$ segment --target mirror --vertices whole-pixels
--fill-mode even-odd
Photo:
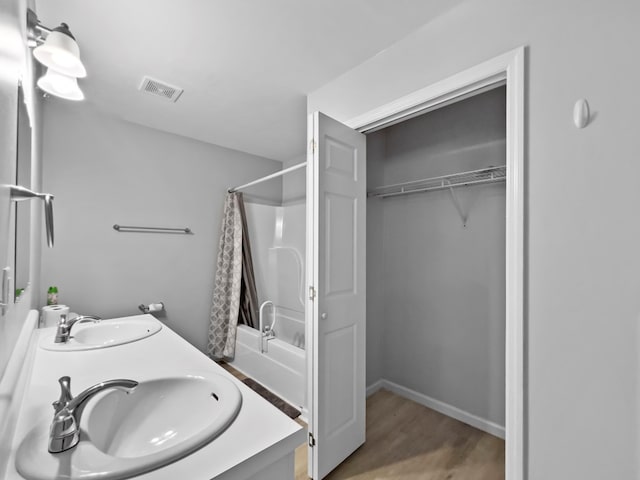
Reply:
[[[15,294],[14,301],[19,301],[20,295],[28,285],[29,281],[30,257],[29,253],[30,245],[31,202],[15,202],[15,263],[14,267],[15,277]],[[17,131],[16,180],[15,184],[30,188],[31,184],[31,141],[32,133],[31,124],[22,86],[19,85],[18,92]]]

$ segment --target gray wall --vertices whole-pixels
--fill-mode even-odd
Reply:
[[[501,183],[455,189],[468,220],[465,228],[448,190],[385,198],[369,198],[367,207],[371,228],[368,233],[368,313],[369,381],[383,378],[499,425],[504,425],[505,335],[505,185]],[[378,186],[505,164],[505,88],[500,88],[388,128],[368,137],[368,177]]]
[[[94,112],[88,102],[79,104],[48,98],[44,111],[44,189],[56,195],[56,248],[44,250],[42,260],[42,288],[38,298],[44,304],[47,285],[58,285],[59,300],[76,312],[110,317],[136,314],[140,303],[165,302],[167,313],[161,319],[199,349],[205,350],[223,201],[227,189],[280,169],[282,163],[146,128]],[[119,233],[112,229],[113,224],[150,226],[191,227],[193,235],[139,233]],[[265,184],[252,190],[259,195],[268,197],[271,186]]]
[[[282,182],[282,186],[283,190],[282,199],[283,204],[289,204],[306,203],[306,167],[304,167],[284,175]],[[287,168],[304,162],[306,161],[306,155],[303,154],[283,163],[283,168]]]
[[[640,3],[624,0],[606,2],[574,0],[556,1],[468,0],[309,96],[308,111],[319,110],[344,121],[523,44],[527,45],[526,124],[526,362],[527,469],[529,480],[638,478],[639,372],[640,277],[640,224],[636,221],[639,202],[638,125],[640,65],[632,59],[635,46],[640,45]],[[577,130],[572,123],[572,105],[578,98],[587,97],[596,116],[587,129]]]
[[[366,265],[366,316],[367,320],[366,331],[366,382],[368,387],[384,377],[384,364],[386,360],[386,355],[384,338],[385,310],[385,299],[384,262],[385,252],[382,231],[383,225],[383,199],[372,197],[367,199],[366,211],[367,219],[366,232],[367,236]],[[385,184],[385,177],[386,133],[384,130],[367,135],[367,190]]]

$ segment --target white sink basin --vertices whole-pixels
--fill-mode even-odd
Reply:
[[[44,335],[40,343],[41,348],[48,350],[61,351],[70,351],[89,350],[115,346],[137,341],[148,337],[160,331],[162,327],[161,323],[154,318],[140,315],[132,318],[104,320],[97,323],[78,323],[72,327],[71,336],[66,343],[54,343],[55,328],[48,335]]]
[[[108,390],[88,400],[80,422],[81,430],[80,441],[76,447],[58,454],[50,454],[47,449],[48,432],[50,419],[46,420],[32,430],[20,444],[16,458],[16,468],[21,475],[31,480],[78,479],[123,479],[156,469],[181,458],[208,443],[223,432],[234,420],[241,407],[242,395],[232,381],[220,375],[209,373],[204,376],[194,375],[156,379],[142,382],[129,394],[119,390]]]

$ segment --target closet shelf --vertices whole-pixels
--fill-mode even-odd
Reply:
[[[506,180],[506,166],[493,166],[477,170],[462,172],[454,174],[411,181],[395,184],[376,187],[368,192],[368,197],[378,197],[382,198],[407,194],[446,189],[451,189],[455,187],[489,183],[501,182]]]

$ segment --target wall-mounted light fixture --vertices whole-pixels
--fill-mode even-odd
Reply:
[[[29,9],[27,13],[27,23],[29,27],[30,46],[34,47],[33,54],[36,59],[48,68],[46,74],[37,81],[38,87],[49,94],[70,100],[84,100],[84,95],[77,84],[77,78],[82,78],[86,76],[86,70],[80,58],[78,45],[67,24],[63,23],[59,26],[53,29],[48,28],[40,23],[35,12]]]

